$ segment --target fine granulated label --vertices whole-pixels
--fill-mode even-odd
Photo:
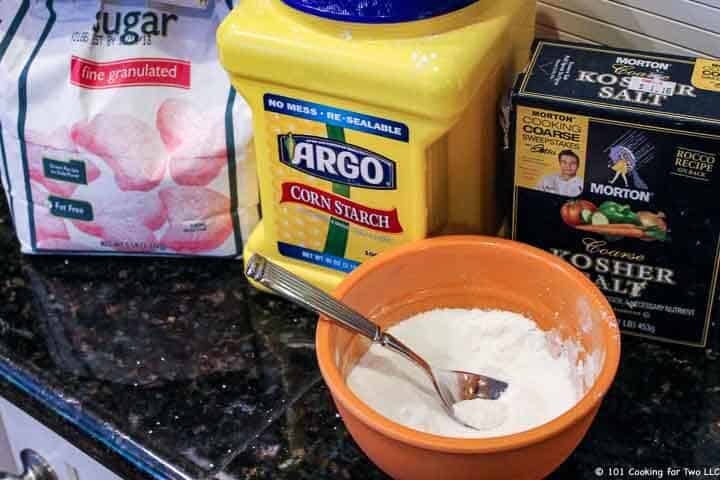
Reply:
[[[720,243],[720,211],[711,199],[720,185],[716,166],[720,152],[720,124],[713,112],[720,97],[693,79],[695,59],[656,57],[638,52],[616,51],[569,44],[540,42],[528,72],[520,79],[513,98],[512,147],[515,171],[513,238],[543,248],[577,267],[605,293],[626,333],[694,346],[709,346],[714,338],[713,320],[717,314],[716,289]],[[699,105],[715,98],[715,105]],[[699,69],[712,70],[705,62]]]

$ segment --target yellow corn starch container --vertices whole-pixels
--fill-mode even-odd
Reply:
[[[252,107],[263,219],[245,245],[245,259],[257,252],[330,292],[348,272],[364,261],[396,245],[426,237],[452,233],[496,233],[499,223],[496,210],[497,107],[502,94],[527,60],[534,32],[535,0],[376,0],[242,0],[220,27],[218,34],[220,58],[236,89]]]

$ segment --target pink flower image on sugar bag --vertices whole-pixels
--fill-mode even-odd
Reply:
[[[170,174],[174,181],[180,185],[203,186],[215,179],[226,165],[227,145],[225,134],[224,122],[218,111],[208,115],[203,113],[187,100],[179,99],[167,99],[160,107],[157,114],[157,126],[166,147],[171,156],[170,163]],[[249,134],[246,138],[239,139],[242,145],[250,142]]]
[[[202,3],[169,0],[143,4],[92,0],[39,2],[4,0],[0,8],[0,97],[0,145],[5,153],[0,172],[16,232],[24,253],[59,253],[205,256],[240,257],[244,241],[259,218],[250,108],[233,89],[217,58],[215,31],[233,5],[224,1]],[[32,202],[33,193],[43,200]]]
[[[200,187],[176,187],[164,189],[160,193],[160,198],[167,209],[170,226],[159,242],[177,252],[193,254],[217,248],[225,242],[232,232],[232,220],[229,210],[230,199],[215,191]]]
[[[211,124],[189,102],[178,99],[168,99],[161,105],[157,115],[157,125],[166,147],[171,156],[170,167],[170,175],[177,184],[201,186],[206,185],[212,181],[226,164],[227,148],[222,124]]]
[[[164,204],[160,200],[157,192],[123,192],[110,190],[111,193],[95,202],[93,206],[93,220],[73,220],[72,224],[79,230],[88,235],[103,238],[107,235],[107,231],[120,222],[125,223],[125,219],[131,219],[134,224],[141,226],[151,231],[156,231],[163,227],[167,219],[167,211]]]
[[[81,148],[103,159],[113,172],[118,186],[122,191],[138,191],[147,192],[157,187],[162,181],[165,174],[168,157],[157,131],[149,125],[129,115],[101,114],[95,116],[89,121],[78,121],[71,130],[71,139]]]

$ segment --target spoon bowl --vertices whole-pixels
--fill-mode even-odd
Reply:
[[[457,422],[467,427],[475,429],[473,425],[468,424],[455,415],[454,405],[462,401],[477,399],[497,400],[508,387],[507,383],[497,379],[476,373],[443,369],[434,367],[397,338],[385,332],[376,324],[350,307],[285,269],[271,262],[256,253],[247,261],[246,272],[247,276],[270,290],[297,304],[335,321],[340,325],[361,335],[405,357],[423,370],[430,378],[434,388],[441,400],[447,414]]]

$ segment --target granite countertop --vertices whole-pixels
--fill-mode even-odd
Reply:
[[[314,317],[282,300],[255,291],[244,281],[241,262],[222,260],[20,256],[4,200],[0,202],[0,346],[0,395],[14,402],[125,479],[144,478],[175,479],[386,479],[355,445],[340,420],[318,372],[314,354]],[[551,478],[594,479],[596,467],[720,467],[720,358],[707,351],[658,344],[624,336],[623,357],[617,378],[584,442]]]

